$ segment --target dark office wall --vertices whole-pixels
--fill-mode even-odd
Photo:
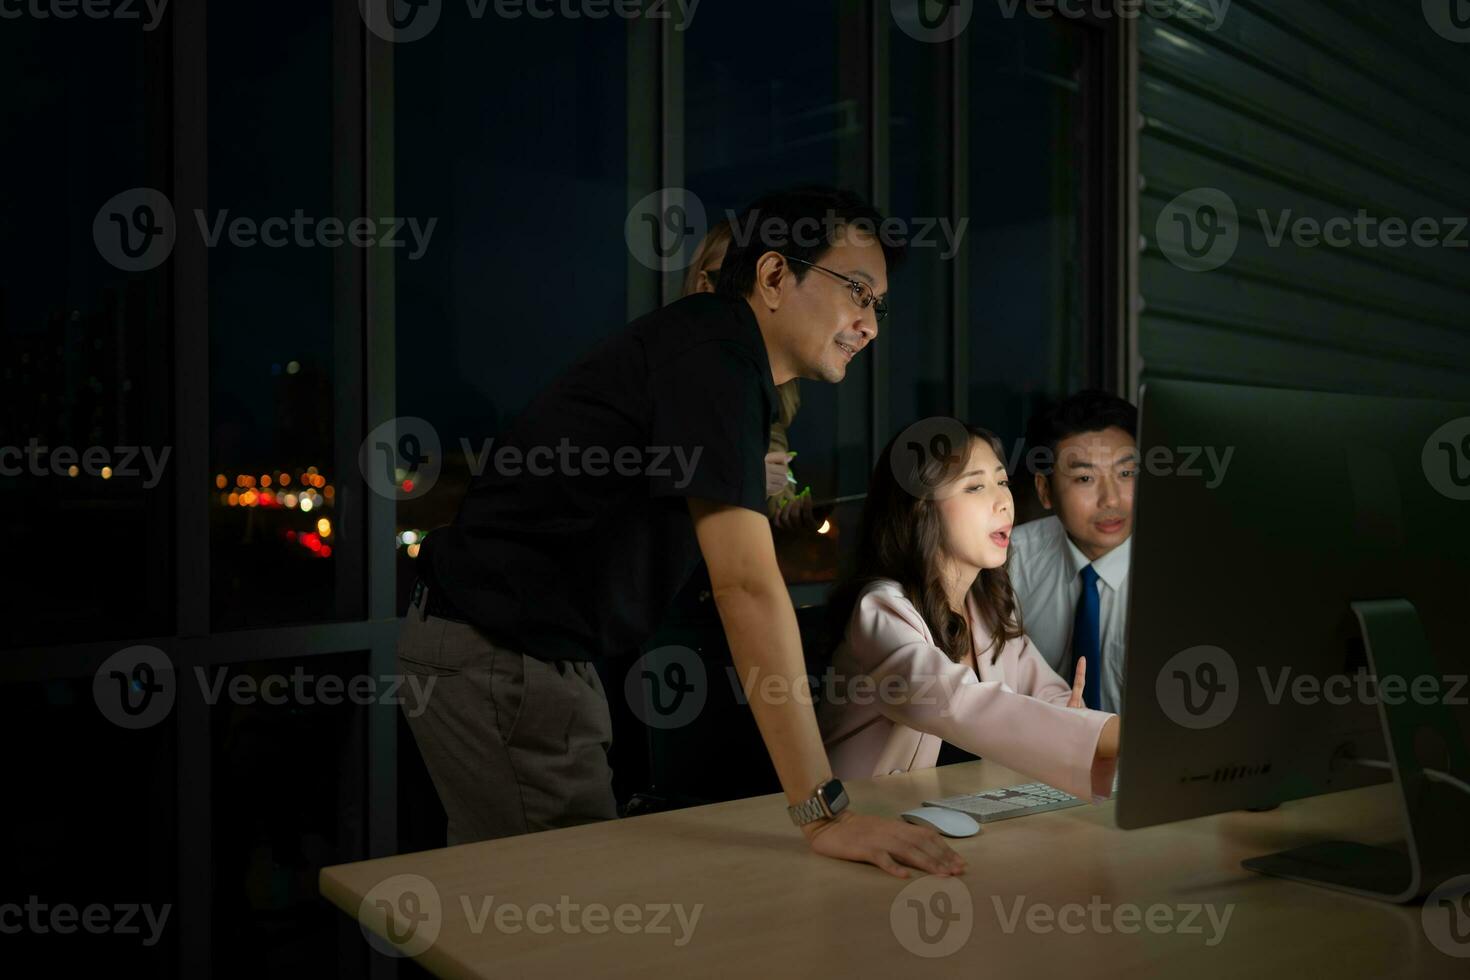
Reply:
[[[1140,286],[1143,303],[1137,334],[1145,375],[1390,394],[1465,397],[1470,387],[1470,236],[1462,226],[1470,206],[1470,113],[1465,97],[1470,58],[1470,31],[1453,27],[1453,0],[1437,5],[1413,0],[1296,0],[1286,3],[1234,0],[1219,23],[1181,18],[1143,19],[1139,31]],[[1365,237],[1354,228],[1347,246],[1299,244],[1289,230],[1278,246],[1270,242],[1283,218],[1357,218],[1361,210],[1371,219],[1429,220],[1441,239],[1458,231],[1459,246],[1384,245],[1380,229]],[[1208,252],[1210,222],[1220,229],[1214,253],[1194,259],[1184,249],[1179,214],[1192,225],[1194,252]],[[1238,238],[1231,253],[1229,214],[1212,190],[1225,193],[1238,212]],[[1169,203],[1191,191],[1179,207]]]

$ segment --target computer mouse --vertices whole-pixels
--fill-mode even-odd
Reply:
[[[946,836],[953,837],[970,837],[980,832],[980,824],[966,813],[941,807],[927,806],[901,813],[902,818],[909,823],[930,828]]]

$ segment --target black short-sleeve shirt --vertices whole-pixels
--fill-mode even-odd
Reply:
[[[634,653],[661,620],[700,557],[686,498],[697,497],[765,512],[764,456],[779,404],[763,339],[748,302],[698,293],[641,318],[582,357],[541,392],[490,446],[452,524],[429,535],[420,556],[426,578],[466,617],[495,641],[541,659],[591,660]]]

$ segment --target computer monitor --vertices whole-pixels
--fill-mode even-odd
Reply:
[[[1117,823],[1126,829],[1278,803],[1392,780],[1404,815],[1405,843],[1400,849],[1327,841],[1245,862],[1251,869],[1393,901],[1407,901],[1470,869],[1470,755],[1467,751],[1470,646],[1470,404],[1154,380],[1140,392],[1140,471],[1136,487]]]

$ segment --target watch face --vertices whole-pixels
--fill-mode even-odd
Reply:
[[[848,798],[841,782],[834,778],[822,786],[820,794],[826,803],[830,813],[835,814],[840,811],[848,805]]]

